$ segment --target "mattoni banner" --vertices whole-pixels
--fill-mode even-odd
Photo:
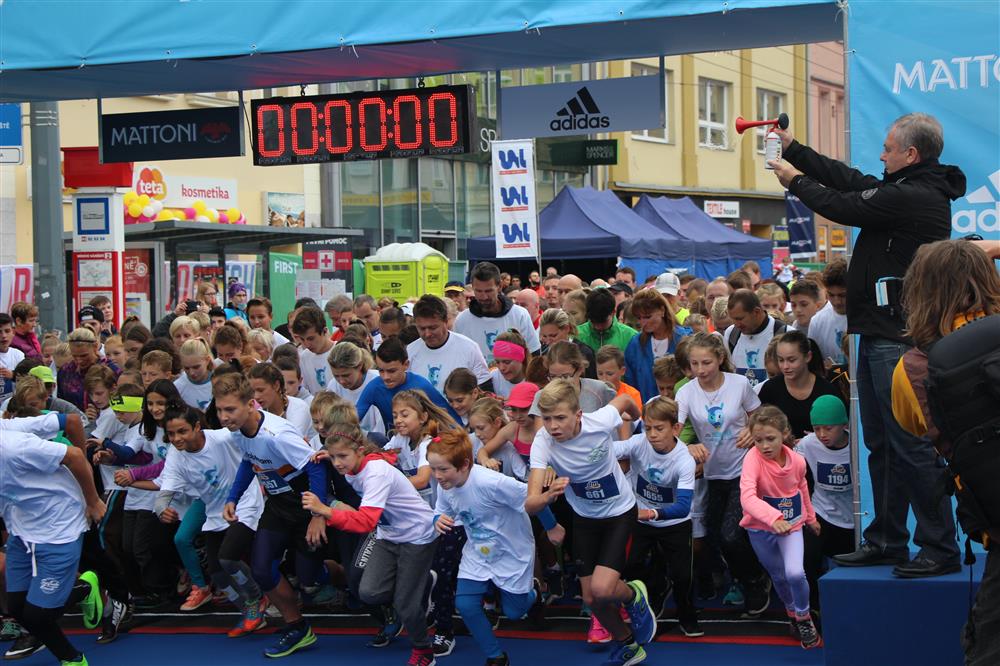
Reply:
[[[851,155],[865,173],[882,173],[879,157],[887,129],[896,118],[912,111],[934,115],[943,125],[945,149],[939,161],[959,166],[967,176],[967,194],[952,203],[952,235],[975,233],[994,239],[1000,237],[1000,34],[1000,3],[962,0],[936,0],[893,12],[882,2],[852,2],[850,6],[850,45],[849,70],[851,90]]]
[[[491,190],[494,215],[496,246],[497,259],[539,257],[538,215],[535,200],[534,145],[532,140],[492,141],[492,167]]]

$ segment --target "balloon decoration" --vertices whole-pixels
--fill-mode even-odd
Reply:
[[[246,224],[247,220],[242,212],[238,208],[218,209],[210,208],[204,201],[199,199],[182,208],[166,208],[162,201],[134,191],[129,191],[123,196],[125,224],[132,224],[171,220],[190,221],[204,223],[235,224]]]

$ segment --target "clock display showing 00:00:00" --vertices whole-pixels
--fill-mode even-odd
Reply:
[[[254,165],[265,166],[388,158],[401,158],[440,154],[458,154],[467,152],[471,134],[469,106],[472,93],[469,86],[445,86],[443,87],[287,98],[269,98],[252,101]]]

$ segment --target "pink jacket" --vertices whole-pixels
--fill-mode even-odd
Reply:
[[[783,468],[777,462],[767,459],[754,447],[750,449],[744,458],[740,483],[742,504],[744,516],[740,523],[743,528],[771,531],[773,523],[782,518],[791,521],[793,530],[800,530],[805,523],[816,521],[806,482],[806,462],[802,456],[790,449],[785,448],[786,462]]]

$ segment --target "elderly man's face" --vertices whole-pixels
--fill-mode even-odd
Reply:
[[[538,313],[539,300],[537,293],[529,289],[524,289],[526,290],[519,291],[514,299],[517,305],[519,305],[527,310],[533,321],[537,317]]]
[[[917,162],[918,156],[916,149],[911,146],[909,147],[902,146],[897,140],[895,130],[891,129],[886,137],[880,159],[884,163],[886,173],[891,174],[896,172]]]

